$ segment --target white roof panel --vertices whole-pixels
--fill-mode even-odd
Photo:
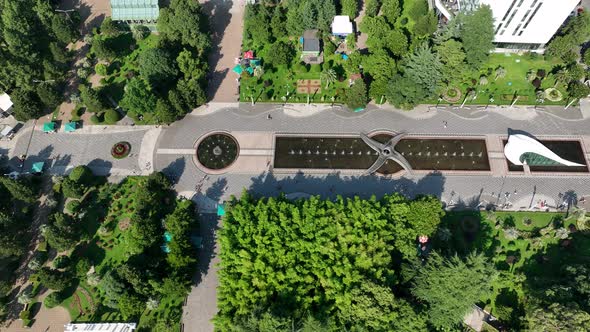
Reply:
[[[4,93],[0,95],[0,108],[2,111],[6,111],[10,109],[13,105],[9,95],[5,93]]]
[[[333,34],[349,34],[353,32],[353,26],[351,21],[350,20],[349,16],[335,16],[331,25]]]

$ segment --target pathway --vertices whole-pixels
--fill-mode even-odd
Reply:
[[[368,38],[368,34],[360,32],[360,25],[365,15],[366,9],[366,0],[361,0],[362,2],[362,6],[361,10],[358,15],[355,19],[355,27],[357,34],[357,41],[356,45],[357,49],[362,50],[360,51],[367,49],[366,42]]]
[[[209,63],[210,71],[208,78],[208,99],[217,102],[234,102],[238,100],[238,89],[239,85],[236,80],[237,76],[231,71],[235,64],[235,58],[239,57],[241,51],[243,19],[243,14],[245,6],[244,0],[210,0],[206,1],[200,0],[203,5],[204,12],[208,14],[212,30],[212,48],[209,58]]]

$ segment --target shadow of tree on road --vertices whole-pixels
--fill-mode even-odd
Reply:
[[[229,69],[224,69],[220,71],[216,71],[216,68],[223,55],[221,52],[222,42],[226,30],[232,18],[230,11],[233,5],[233,1],[213,0],[203,4],[203,13],[209,17],[211,33],[211,43],[212,47],[209,56],[209,62],[210,72],[208,75],[208,90],[207,96],[208,100],[211,100],[218,90],[229,71]]]

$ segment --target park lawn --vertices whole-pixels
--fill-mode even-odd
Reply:
[[[101,222],[109,224],[114,230],[109,234],[102,236],[96,234],[79,254],[91,260],[95,265],[95,270],[102,275],[111,268],[127,260],[129,253],[125,240],[126,232],[120,229],[119,224],[122,220],[129,219],[136,207],[136,202],[134,198],[134,192],[146,179],[142,177],[127,177],[111,195],[111,203],[105,216],[104,207],[97,204],[94,196],[85,203],[90,205],[84,218],[84,225],[95,232]],[[84,322],[93,322],[97,321],[110,322],[122,321],[123,317],[116,310],[101,305],[93,315],[89,309],[91,305],[85,295],[77,289],[76,292],[80,299],[82,313],[74,299],[74,291],[62,304],[69,312],[73,321]],[[165,317],[173,310],[179,310],[182,306],[183,298],[162,298],[159,308],[153,311],[145,310],[140,318],[140,327],[143,322],[147,322],[150,316]],[[89,286],[84,279],[79,286],[85,288],[94,303],[104,302],[105,298],[104,292],[98,287]],[[96,221],[94,225],[86,226],[88,223],[92,224],[92,220]]]
[[[463,248],[465,253],[474,250],[485,253],[502,275],[492,283],[492,291],[488,297],[481,299],[481,306],[495,314],[497,302],[507,298],[507,294],[516,294],[515,306],[523,304],[526,300],[524,289],[524,281],[520,275],[530,278],[536,275],[551,275],[558,272],[564,262],[568,257],[579,256],[590,258],[590,237],[575,233],[569,235],[575,244],[573,252],[560,247],[560,240],[555,237],[554,224],[560,224],[566,228],[575,223],[575,218],[572,213],[571,218],[563,220],[565,213],[549,212],[502,212],[456,211],[458,212],[448,212],[442,221],[453,233],[454,248]],[[473,239],[470,245],[464,237],[461,224],[466,217],[478,218],[481,222],[477,236]],[[504,231],[499,222],[508,219],[514,220],[515,228],[522,233],[516,240],[508,240],[504,235]],[[506,261],[510,255],[517,259],[511,265]],[[538,259],[541,255],[546,258],[545,262],[539,263]],[[524,225],[525,219],[531,219],[531,225]],[[537,234],[543,229],[547,231],[546,235]],[[498,317],[508,321],[511,317]]]
[[[545,58],[539,55],[522,55],[507,53],[492,53],[485,64],[481,66],[481,70],[472,73],[472,82],[451,82],[450,87],[457,87],[461,90],[462,98],[454,104],[461,104],[469,89],[475,86],[477,93],[477,98],[474,100],[467,100],[466,104],[479,105],[510,105],[514,100],[514,95],[520,96],[515,105],[541,105],[536,102],[536,95],[535,88],[532,83],[527,80],[526,75],[531,70],[535,72],[539,70],[544,70],[546,74],[541,83],[541,89],[553,88],[555,85],[555,80],[550,73],[561,64],[559,60],[550,58]],[[547,99],[542,105],[567,105],[568,99],[566,86],[560,83],[556,88],[562,93],[563,97],[561,101],[553,102]],[[507,71],[505,77],[495,79],[495,69],[501,66]],[[489,83],[486,85],[479,85],[479,79],[483,74],[487,77]],[[435,99],[426,101],[429,103],[437,103]],[[490,104],[490,98],[495,99]]]
[[[298,51],[293,61],[293,64],[290,69],[285,66],[280,66],[265,71],[262,77],[258,78],[245,74],[241,75],[240,86],[240,101],[245,102],[262,102],[296,102],[306,103],[309,95],[297,93],[297,80],[310,79],[320,79],[323,66],[327,66],[329,60],[332,64],[332,68],[343,78],[341,83],[338,80],[327,87],[325,83],[321,81],[321,90],[315,94],[309,96],[309,101],[315,103],[330,103],[340,100],[345,90],[348,86],[348,80],[345,72],[342,66],[343,60],[340,56],[335,54],[325,55],[323,64],[304,67],[297,65],[300,61],[300,51]],[[289,95],[288,100],[283,99],[287,96],[287,91]]]

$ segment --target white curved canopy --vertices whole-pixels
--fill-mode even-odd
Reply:
[[[534,153],[566,166],[586,166],[581,164],[576,163],[563,159],[543,145],[542,143],[528,136],[521,134],[509,135],[508,142],[504,148],[504,154],[509,161],[515,165],[522,165],[521,156],[525,153]]]

